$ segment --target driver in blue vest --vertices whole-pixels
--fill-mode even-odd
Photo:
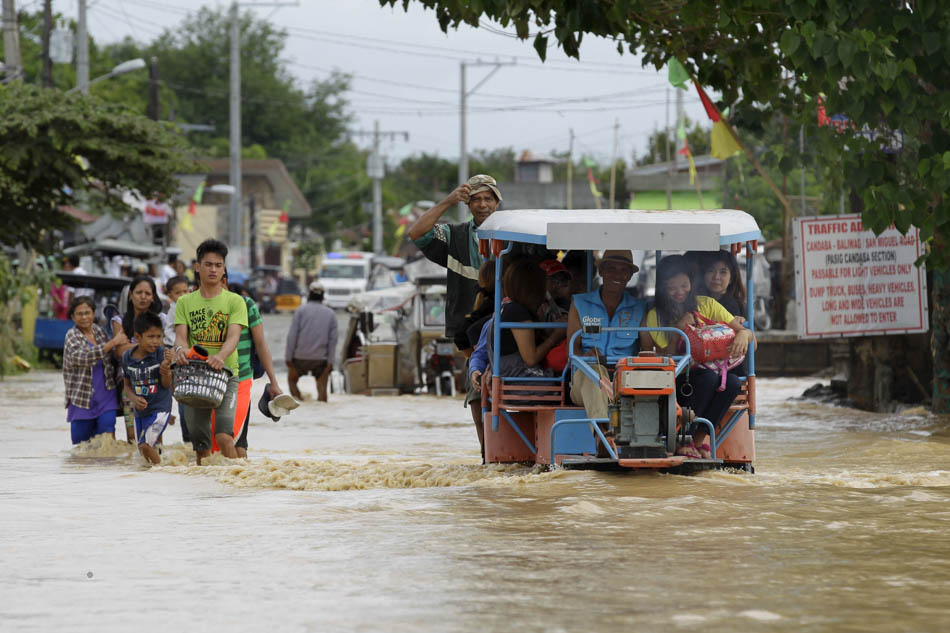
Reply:
[[[602,328],[611,327],[639,327],[644,317],[646,302],[627,293],[625,287],[638,267],[634,264],[631,250],[605,250],[597,268],[603,282],[599,290],[574,295],[568,318],[567,336],[568,340],[585,325],[598,325]],[[593,355],[595,348],[600,361],[607,362],[606,357],[628,356],[637,354],[639,335],[638,331],[602,332],[595,334],[582,333],[575,342],[574,354]],[[571,388],[571,398],[576,404],[584,406],[589,418],[607,418],[608,399],[598,384],[581,371],[576,371],[573,376]],[[598,362],[596,366],[602,377],[609,377],[607,369]]]

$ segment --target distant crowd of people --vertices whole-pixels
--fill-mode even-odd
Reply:
[[[734,255],[727,252],[694,252],[664,257],[658,263],[654,301],[632,295],[626,288],[637,268],[630,250],[605,250],[596,265],[602,285],[588,292],[584,269],[587,253],[568,253],[559,259],[556,253],[523,245],[505,257],[500,315],[503,322],[566,322],[567,326],[547,329],[525,328],[503,329],[500,338],[500,366],[492,367],[495,260],[481,258],[475,231],[498,207],[503,198],[495,179],[477,174],[420,217],[409,229],[409,236],[428,259],[447,268],[446,333],[469,358],[466,405],[470,407],[484,458],[483,420],[479,404],[483,375],[488,371],[503,377],[535,377],[561,375],[568,362],[567,342],[588,323],[608,327],[675,327],[682,330],[708,322],[727,324],[735,333],[730,353],[741,358],[755,338],[746,326],[746,294]],[[741,363],[722,374],[697,363],[677,378],[677,401],[695,416],[719,423],[740,390]],[[602,331],[597,333],[582,331],[572,352],[602,358],[636,355],[640,350],[653,350],[668,355],[683,353],[681,337],[660,332]],[[599,383],[582,372],[574,372],[570,386],[570,399],[592,418],[607,418],[608,398]],[[710,450],[705,427],[694,425],[691,442],[677,447],[677,453],[692,458],[709,458]],[[473,219],[458,223],[439,223],[442,214],[458,203],[468,204]],[[602,377],[611,377],[611,369],[605,361],[596,363]]]

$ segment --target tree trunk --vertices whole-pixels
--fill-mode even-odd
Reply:
[[[931,349],[933,356],[933,391],[932,408],[935,413],[950,413],[950,313],[947,308],[950,303],[950,271],[933,270],[930,303],[932,336],[931,341]]]

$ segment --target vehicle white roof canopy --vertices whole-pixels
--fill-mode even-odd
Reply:
[[[723,245],[763,239],[754,217],[742,211],[727,209],[705,210],[595,210],[528,209],[496,211],[479,228],[477,234],[480,239],[511,240],[545,245],[548,249],[573,250],[616,249],[647,250],[719,250]]]

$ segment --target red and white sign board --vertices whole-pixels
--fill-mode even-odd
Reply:
[[[905,236],[892,226],[878,237],[863,227],[860,214],[794,218],[793,228],[799,337],[803,339],[842,336],[861,336],[914,333],[928,331],[926,276],[924,268],[913,264],[923,252],[918,230],[912,227]]]
[[[143,219],[146,224],[167,224],[171,215],[171,208],[167,203],[161,202],[153,199],[146,202],[143,209]]]

